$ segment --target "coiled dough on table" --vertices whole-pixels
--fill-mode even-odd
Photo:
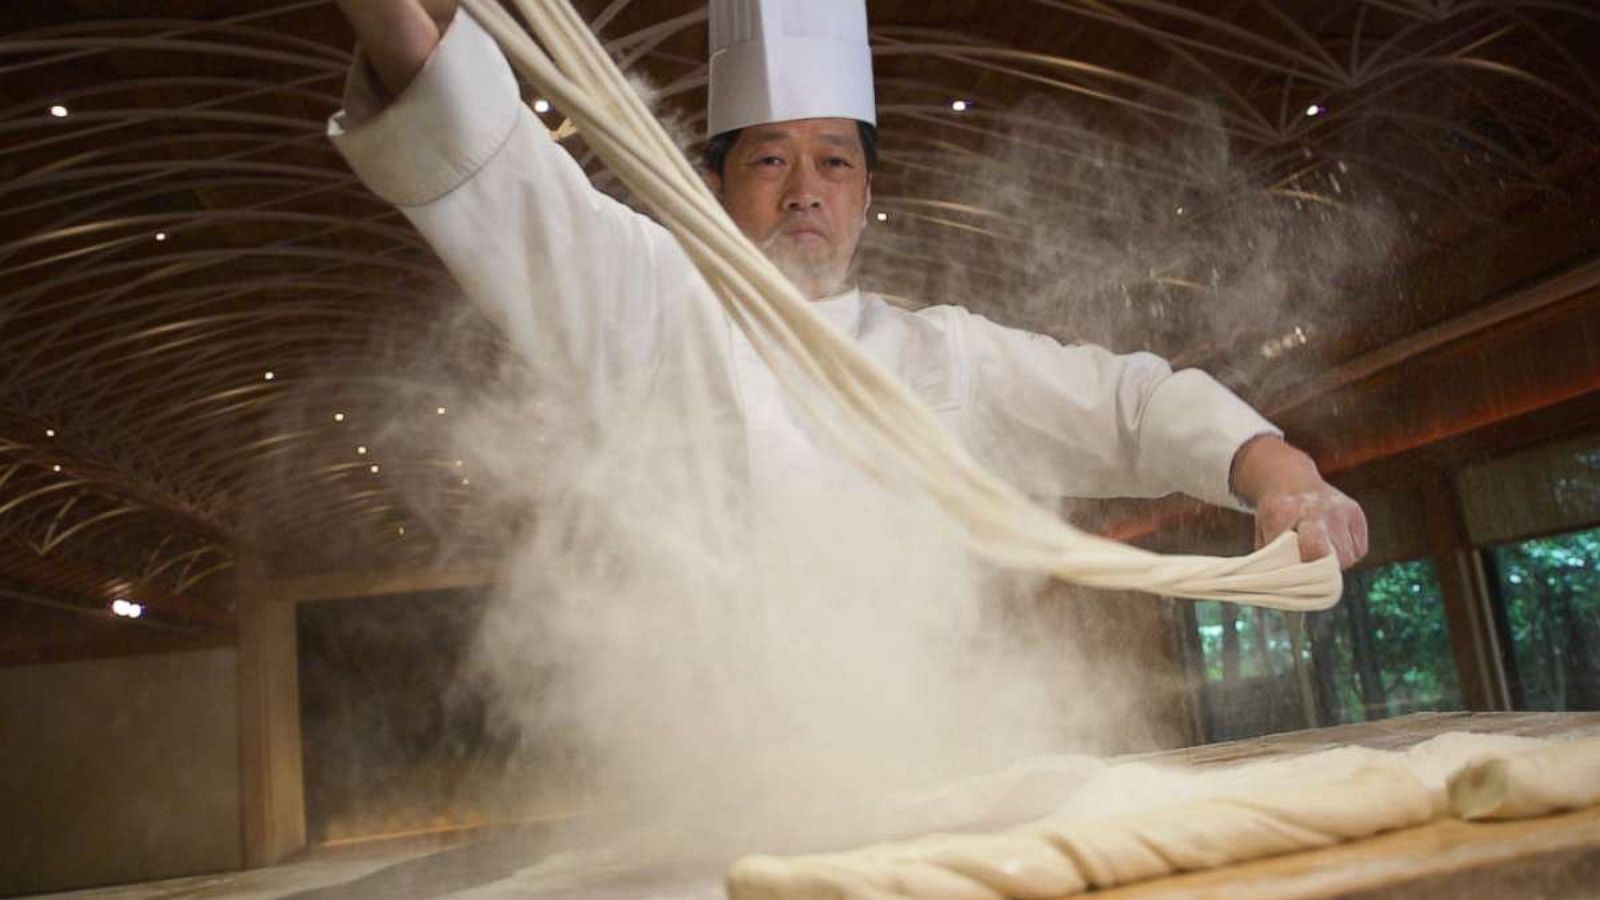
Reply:
[[[858,900],[923,897],[944,900],[1039,900],[1328,845],[1385,831],[1422,825],[1435,816],[1432,795],[1414,775],[1397,765],[1371,768],[1316,785],[1195,801],[1165,809],[1102,820],[1048,818],[998,834],[938,835],[910,841],[880,844],[853,851],[790,857],[755,856],[736,861],[727,878],[730,900],[785,900],[822,897]]]
[[[1524,818],[1600,804],[1600,736],[1555,743],[1515,755],[1497,756],[1466,766],[1450,778],[1448,787],[1451,814],[1467,820]]]

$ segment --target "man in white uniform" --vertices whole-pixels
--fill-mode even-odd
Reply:
[[[734,221],[816,304],[815,308],[899,376],[985,462],[1035,497],[1156,496],[1180,491],[1211,503],[1256,511],[1259,541],[1296,526],[1305,559],[1335,553],[1346,567],[1366,553],[1366,523],[1359,506],[1325,482],[1308,456],[1284,442],[1278,430],[1204,372],[1177,371],[1150,353],[1122,355],[1009,329],[952,306],[905,312],[851,286],[849,267],[868,217],[876,137],[864,0],[714,0],[711,11],[712,77],[707,179]],[[715,309],[708,286],[662,227],[601,194],[520,100],[515,78],[490,38],[449,0],[338,0],[357,32],[362,53],[329,134],[371,190],[401,209],[429,241],[469,296],[493,316],[525,352],[558,353],[601,384],[643,369],[671,368],[691,344],[744,431],[751,479],[780,481],[813,460],[813,441],[748,343]]]

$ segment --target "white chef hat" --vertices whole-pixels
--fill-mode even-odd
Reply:
[[[846,118],[877,124],[865,0],[709,0],[709,77],[708,136],[757,124],[808,118]]]

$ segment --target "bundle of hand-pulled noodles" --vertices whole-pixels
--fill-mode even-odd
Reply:
[[[515,65],[574,121],[592,149],[677,237],[732,318],[793,398],[840,449],[875,471],[891,460],[897,478],[908,478],[962,524],[972,548],[1002,565],[1046,572],[1090,586],[1253,604],[1289,610],[1314,610],[1333,605],[1342,589],[1337,561],[1330,556],[1306,564],[1300,560],[1295,535],[1287,533],[1251,555],[1234,558],[1161,555],[1080,532],[982,468],[905,387],[813,312],[798,291],[737,228],[566,0],[515,0],[539,40],[538,44],[493,0],[463,0],[470,12],[502,45]]]

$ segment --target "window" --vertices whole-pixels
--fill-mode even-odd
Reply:
[[[1461,709],[1462,702],[1436,570],[1430,560],[1405,561],[1346,573],[1342,603],[1328,611],[1307,616],[1312,658],[1323,721],[1329,724],[1372,720],[1426,710]]]
[[[1492,582],[1499,601],[1500,625],[1514,705],[1520,709],[1560,711],[1600,709],[1600,527],[1490,547],[1487,557]]]
[[[1300,650],[1307,674],[1305,695],[1295,670],[1289,618],[1280,613],[1216,603],[1199,603],[1194,606],[1195,639],[1190,646],[1203,683],[1198,698],[1205,739],[1224,740],[1304,727],[1365,721],[1423,710],[1460,709],[1462,704],[1436,572],[1431,562],[1419,559],[1347,573],[1342,602],[1329,611],[1305,615],[1305,639]],[[1308,716],[1304,695],[1317,707]]]

